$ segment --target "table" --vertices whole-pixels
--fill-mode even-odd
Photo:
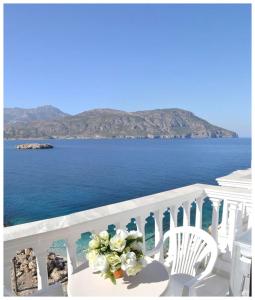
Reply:
[[[115,286],[109,279],[105,279],[98,273],[93,273],[90,267],[75,272],[69,277],[68,286],[68,296],[101,296],[105,297],[136,296],[142,296],[157,297],[163,294],[168,285],[169,277],[167,270],[163,264],[148,257],[146,257],[148,265],[140,271],[136,276],[128,276],[125,274],[123,278],[117,279]]]

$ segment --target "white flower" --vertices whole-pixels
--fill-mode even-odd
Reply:
[[[133,276],[137,274],[143,267],[145,265],[142,259],[139,259],[139,261],[137,261],[136,256],[134,252],[129,252],[129,253],[121,255],[121,262],[122,260],[121,269],[122,269],[126,272],[128,276]]]
[[[132,276],[136,275],[139,271],[141,271],[144,266],[146,266],[146,262],[145,259],[141,258],[137,260],[136,256],[134,252],[129,252],[129,253],[121,255],[121,270],[122,268],[126,272],[128,276]]]
[[[98,255],[98,251],[96,250],[91,250],[86,254],[86,258],[89,262],[89,266],[93,268],[93,267]]]
[[[121,269],[125,271],[126,270],[130,268],[133,268],[137,263],[136,254],[133,252],[129,252],[125,254],[122,254],[120,258],[121,258]]]
[[[117,229],[116,234],[117,235],[121,237],[122,239],[126,239],[128,235],[128,231],[120,229]]]
[[[133,276],[137,274],[143,267],[142,265],[138,264],[136,264],[136,265],[127,269],[126,272],[128,276]]]
[[[129,232],[128,235],[127,239],[134,239],[141,238],[142,237],[142,233],[141,232],[132,230],[132,231]]]
[[[135,241],[131,243],[130,246],[131,249],[137,251],[142,252],[143,248],[143,244],[140,242]]]
[[[99,248],[100,244],[100,239],[98,235],[93,235],[93,237],[91,241],[89,243],[89,248],[91,249],[95,249]]]
[[[109,266],[108,262],[105,256],[106,255],[98,255],[93,263],[92,267],[95,272],[98,271],[102,272],[106,272],[108,270]]]
[[[110,239],[110,249],[113,251],[122,252],[124,249],[126,245],[126,242],[127,232],[123,230],[117,230],[115,236]]]
[[[141,257],[138,261],[138,265],[139,264],[143,267],[145,267],[147,264],[147,262],[143,256],[142,259]]]
[[[108,240],[109,238],[109,233],[106,231],[102,231],[99,233],[99,237],[103,240]]]
[[[120,268],[121,262],[121,260],[119,256],[116,252],[113,252],[108,254],[107,253],[106,257],[110,267],[111,271],[115,271]]]

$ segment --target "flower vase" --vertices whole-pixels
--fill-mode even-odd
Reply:
[[[113,273],[115,278],[115,279],[122,278],[124,275],[124,273],[122,269],[119,269],[117,270]]]

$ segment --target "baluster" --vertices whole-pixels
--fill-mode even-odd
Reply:
[[[66,244],[67,256],[68,274],[68,276],[70,276],[78,265],[77,266],[76,248],[76,242],[79,238],[80,240],[80,234],[74,235],[73,234],[65,240]]]
[[[248,223],[249,219],[249,209],[247,207],[247,203],[243,203],[243,229],[244,231],[247,230]]]
[[[48,287],[48,277],[47,262],[48,250],[50,243],[47,248],[42,248],[37,246],[37,247],[33,249],[36,257],[37,269],[38,288],[38,290],[44,289]]]
[[[246,213],[247,215],[246,211],[246,207],[245,203],[242,203],[242,219],[245,219],[246,217]]]
[[[155,228],[155,245],[156,247],[163,235],[163,209],[160,209],[154,212]],[[164,261],[163,244],[162,246],[159,253],[155,254],[154,259],[158,260],[162,262]]]
[[[223,200],[223,205],[222,220],[219,232],[221,238],[219,240],[219,249],[220,249],[222,253],[226,253],[227,242],[228,228],[228,200],[226,199]]]
[[[252,216],[252,205],[250,204],[246,204],[246,209],[248,217],[248,225],[247,229],[250,229],[252,226],[253,221]]]
[[[237,211],[236,224],[236,232],[234,233],[238,233],[242,232],[243,227],[242,220],[243,222],[242,211],[242,203],[239,203],[237,207]]]
[[[171,206],[169,210],[170,214],[170,230],[176,227],[177,227],[177,222],[178,208],[175,206]]]
[[[144,215],[140,215],[142,216],[139,216],[135,218],[136,220],[137,230],[142,233],[143,237],[143,251],[144,255],[146,252],[146,248],[145,231],[146,217]]]
[[[175,228],[176,226],[177,228],[177,221],[178,211],[178,207],[174,206],[170,206],[169,208],[170,218],[170,230]],[[172,258],[171,255],[173,255],[174,257],[175,253],[176,245],[172,245],[170,248],[170,242],[169,240],[169,244],[167,252],[167,256],[166,263],[168,263],[170,262]],[[173,241],[173,243],[175,242],[177,241]]]
[[[212,206],[213,210],[212,217],[211,234],[214,238],[217,243],[218,243],[218,230],[219,214],[219,210],[221,199],[214,198],[210,198],[211,203],[212,201]]]
[[[183,226],[189,226],[190,224],[190,213],[191,203],[187,201],[188,202],[184,202],[183,205]]]
[[[233,201],[229,201],[229,232],[228,239],[229,249],[232,254],[233,243],[235,238],[236,228],[236,227],[237,209],[238,203]]]
[[[13,288],[12,277],[11,273],[15,270],[13,270],[13,258],[14,258],[16,254],[14,251],[10,251],[9,249],[4,249],[4,288],[6,289],[7,293],[9,293],[13,294],[14,297],[15,295]],[[9,296],[11,295],[6,295]]]
[[[128,220],[121,220],[120,222],[116,222],[115,224],[115,228],[118,229],[127,230],[127,228]]]
[[[225,199],[223,201],[223,210],[222,214],[221,231],[222,234],[225,238],[227,235],[228,219],[228,201],[229,200]]]
[[[202,216],[203,208],[204,198],[197,198],[196,201],[196,213],[195,226],[198,228],[202,228]]]

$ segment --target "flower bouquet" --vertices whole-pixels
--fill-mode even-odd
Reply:
[[[128,276],[135,276],[146,264],[142,250],[142,246],[143,238],[141,233],[137,231],[129,231],[118,229],[115,235],[111,236],[107,231],[103,231],[98,234],[93,234],[92,239],[89,243],[89,247],[86,251],[86,257],[89,262],[89,266],[93,269],[94,272],[101,272],[101,275],[105,278],[110,278],[113,283],[116,284],[116,279],[122,277],[125,271]]]

